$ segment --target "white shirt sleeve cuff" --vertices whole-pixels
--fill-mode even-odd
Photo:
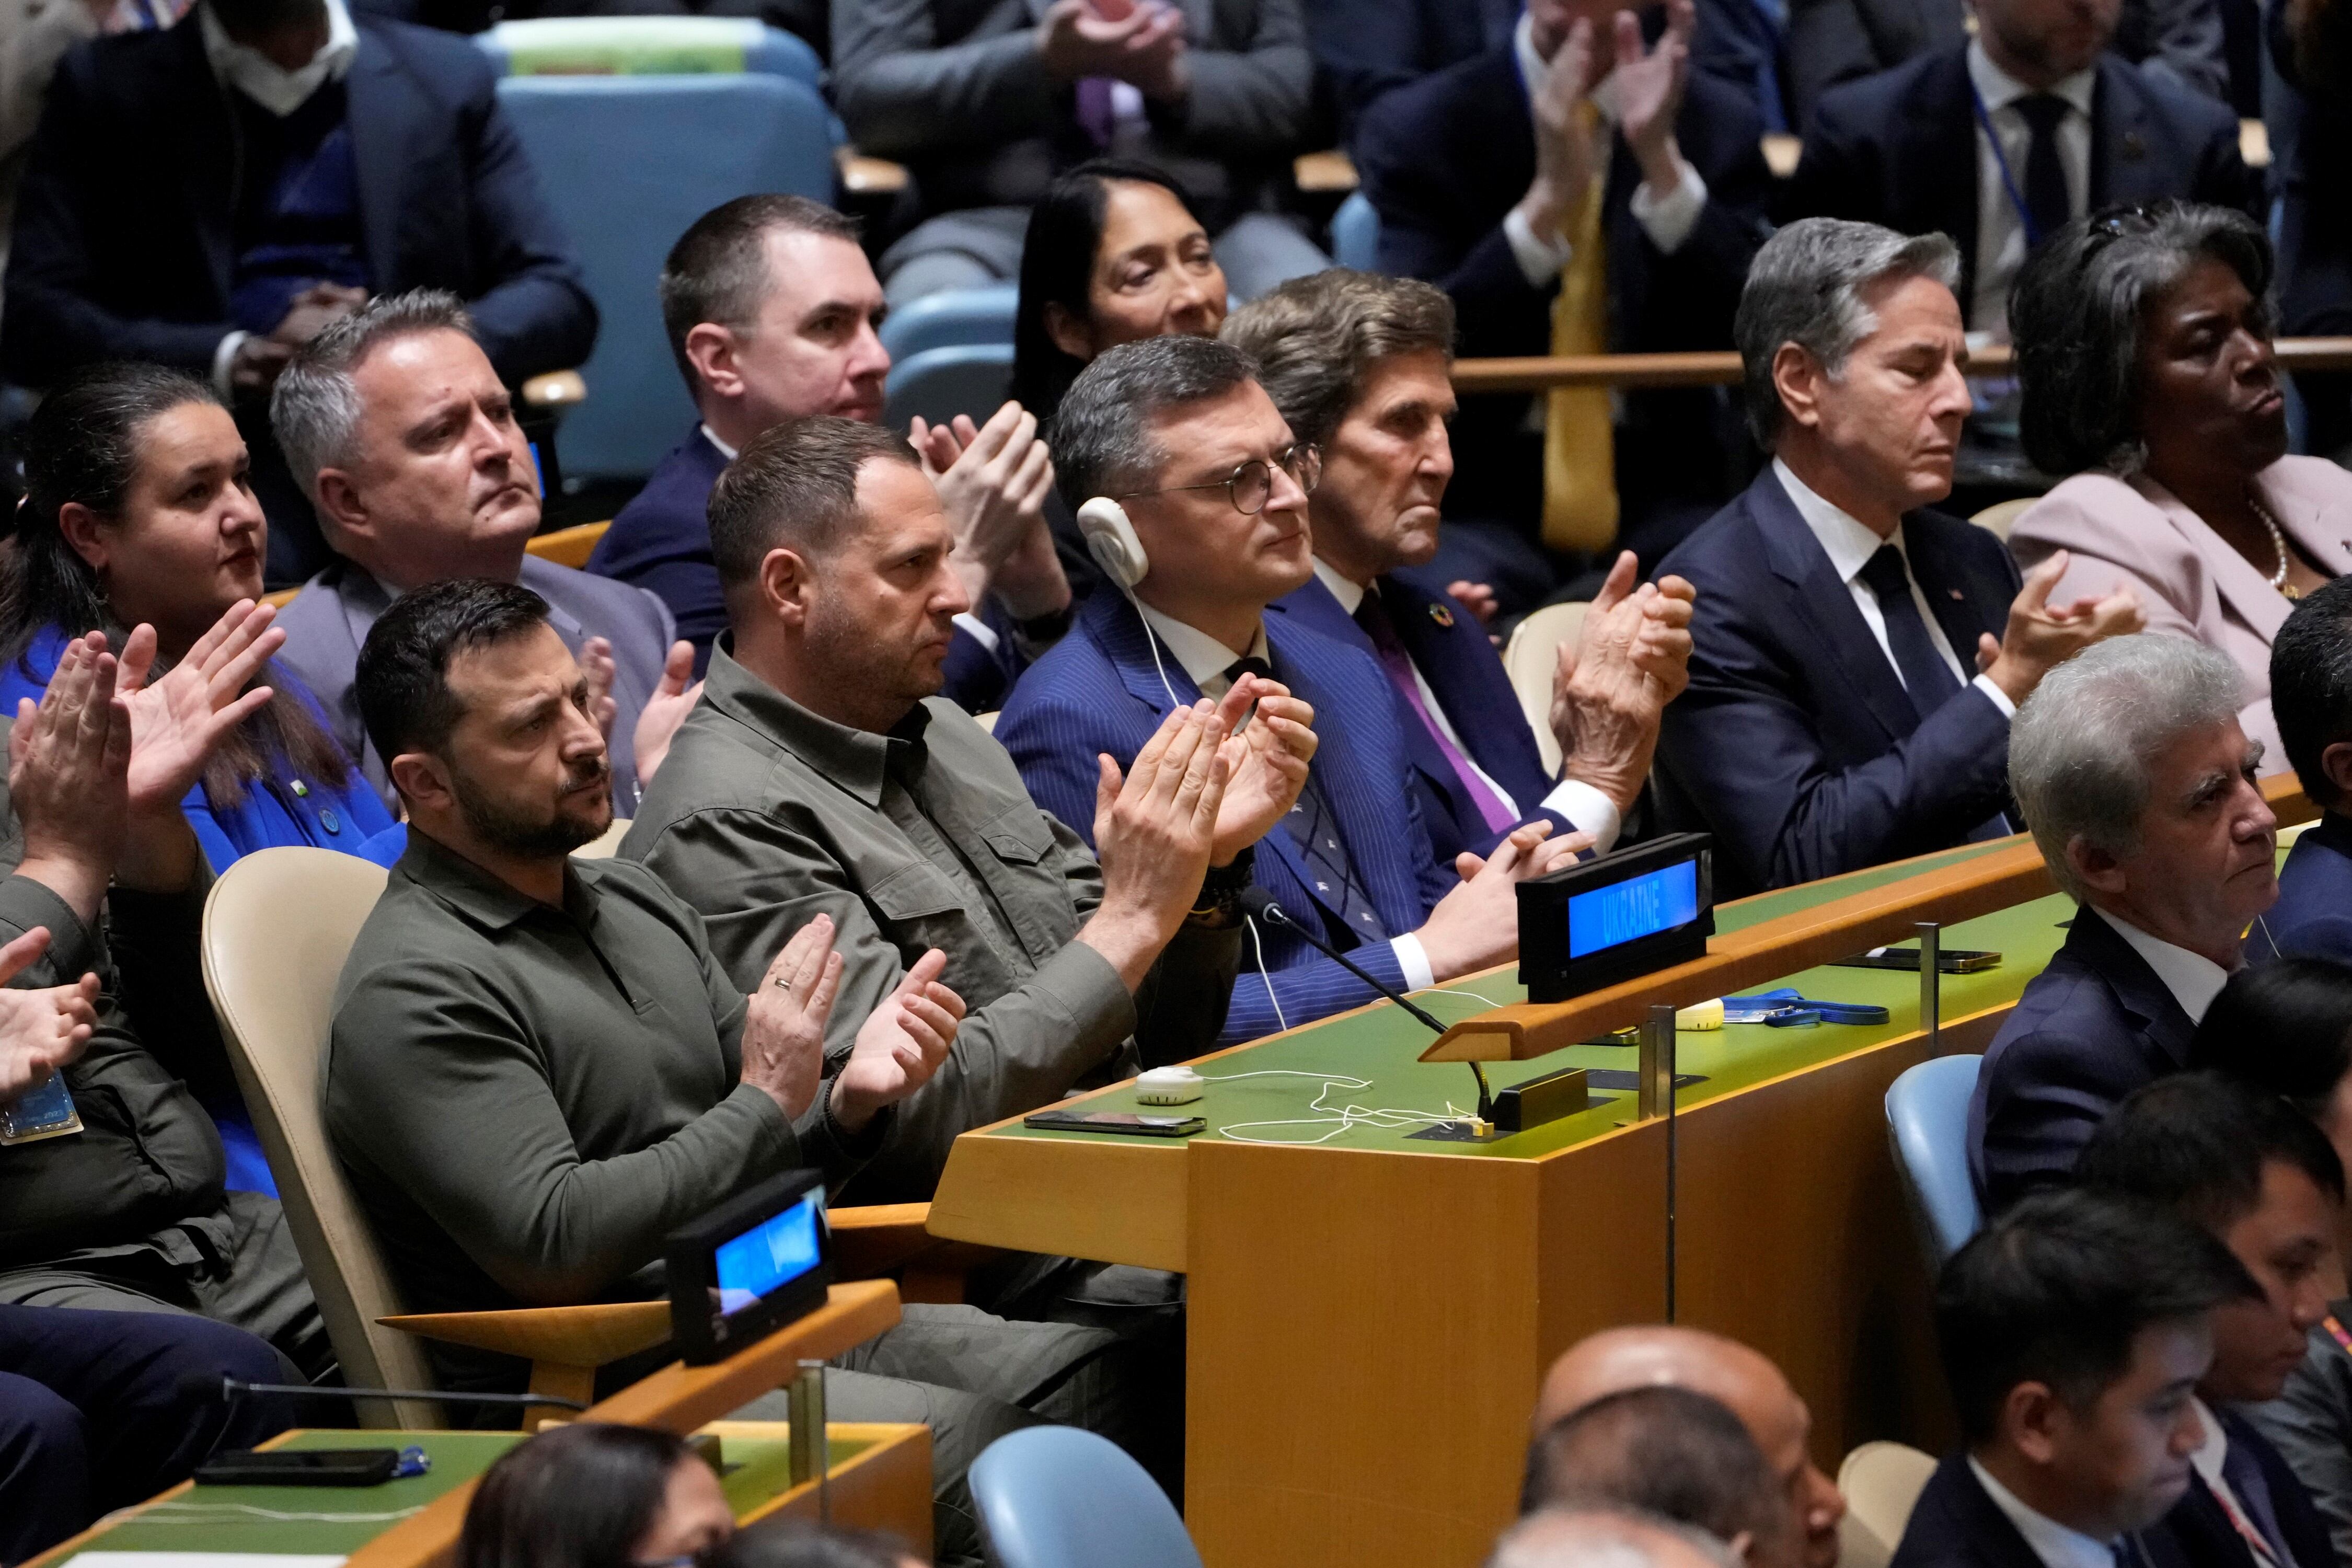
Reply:
[[[1708,196],[1704,180],[1693,165],[1678,156],[1681,178],[1675,191],[1662,198],[1653,198],[1647,181],[1638,184],[1630,201],[1632,214],[1661,253],[1671,256],[1684,244],[1697,223]]]
[[[2016,706],[1998,684],[1992,681],[1989,675],[1979,674],[1971,683],[1987,696],[2005,720],[2014,720]]]
[[[1402,989],[1408,993],[1430,988],[1436,984],[1433,968],[1416,934],[1407,933],[1391,939],[1391,945],[1402,973],[1403,982]]]
[[[1519,268],[1531,288],[1543,289],[1556,281],[1573,256],[1573,247],[1565,242],[1545,239],[1536,235],[1521,210],[1515,205],[1506,216],[1501,227]]]
[[[234,388],[231,377],[234,360],[241,345],[252,334],[241,330],[235,330],[225,335],[216,347],[211,367],[210,381],[216,393],[226,402],[234,397]]]
[[[1595,854],[1608,854],[1622,828],[1622,815],[1612,802],[1594,787],[1579,780],[1564,780],[1545,797],[1544,807],[1563,816],[1577,829],[1592,835]]]
[[[998,651],[1000,640],[997,632],[974,614],[968,612],[953,616],[953,625],[970,635],[992,654]]]

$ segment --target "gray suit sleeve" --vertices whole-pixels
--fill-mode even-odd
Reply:
[[[701,811],[670,826],[646,850],[643,863],[701,908],[730,912],[705,916],[712,947],[739,987],[754,985],[789,937],[821,912],[834,919],[844,971],[828,1032],[828,1059],[845,1059],[862,1024],[898,984],[917,952],[902,952],[878,922],[874,903],[920,894],[922,879],[936,880],[940,896],[952,898],[943,879],[925,865],[914,865],[884,888],[863,891],[851,886],[830,852],[765,814],[750,808]],[[903,1103],[851,1196],[872,1201],[913,1201],[932,1192],[957,1134],[1060,1100],[1083,1075],[1108,1059],[1136,1027],[1135,1001],[1109,963],[1092,949],[1075,941],[1034,971],[1026,983],[968,1014],[948,1058],[929,1082]],[[1067,854],[1066,832],[1056,825],[1057,848]],[[942,983],[956,987],[952,963]]]
[[[669,1231],[709,1210],[713,1198],[802,1163],[794,1131],[769,1095],[744,1085],[667,1139],[633,1153],[597,1162],[583,1159],[516,1008],[478,970],[453,959],[412,954],[360,978],[335,1015],[326,1096],[329,1124],[338,1146],[352,1149],[401,1185],[492,1279],[523,1303],[559,1304],[590,1300],[658,1253]]]
[[[2277,1447],[2327,1525],[2339,1563],[2352,1563],[2352,1356],[2337,1346],[2321,1327],[2310,1331],[2305,1358],[2290,1377],[2280,1400],[2239,1407]]]
[[[994,144],[1041,132],[1049,126],[1060,90],[1040,59],[1030,26],[942,45],[937,36],[931,0],[835,0],[832,17],[833,65],[836,104],[853,140],[865,153],[891,158],[911,158],[938,150]],[[1020,0],[1001,0],[996,12],[1018,8]]]
[[[1232,158],[1265,158],[1301,150],[1309,132],[1314,67],[1298,0],[1256,0],[1250,36],[1227,47],[1196,47],[1187,53],[1192,78],[1192,90],[1181,106],[1149,105],[1152,120],[1181,138],[1189,152]],[[1223,4],[1216,8],[1221,16],[1236,7]]]

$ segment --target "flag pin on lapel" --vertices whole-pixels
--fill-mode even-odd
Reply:
[[[1454,617],[1450,608],[1441,603],[1432,602],[1428,606],[1429,616],[1439,627],[1450,628],[1454,625]]]
[[[1964,601],[1964,595],[1962,591],[1956,587],[1947,589],[1951,599],[1957,602]]]

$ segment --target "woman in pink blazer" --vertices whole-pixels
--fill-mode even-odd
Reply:
[[[2021,516],[2011,532],[2011,548],[2025,568],[2063,549],[2071,559],[2053,601],[2135,588],[2149,630],[2193,637],[2230,655],[2244,679],[2243,729],[2266,745],[2265,772],[2286,765],[2268,700],[2270,646],[2296,598],[2352,568],[2352,473],[2326,459],[2288,456],[2282,379],[2273,347],[2273,254],[2262,229],[2233,209],[2169,203],[2110,210],[2069,223],[2030,258],[2017,282],[2011,317],[2022,395],[2021,429],[2028,457],[2045,472],[2073,474]]]

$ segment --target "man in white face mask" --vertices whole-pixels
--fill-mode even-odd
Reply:
[[[57,74],[20,197],[0,339],[0,374],[37,387],[78,364],[106,359],[153,360],[208,375],[239,404],[271,530],[271,581],[299,580],[325,559],[313,520],[267,437],[266,395],[294,349],[375,294],[444,289],[466,301],[491,362],[508,384],[583,361],[594,342],[595,314],[511,127],[496,105],[492,68],[467,41],[447,34],[349,12],[344,0],[202,0],[173,27],[98,38],[71,50]]]

